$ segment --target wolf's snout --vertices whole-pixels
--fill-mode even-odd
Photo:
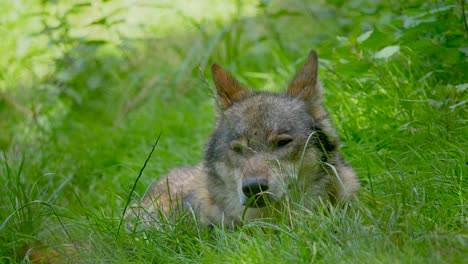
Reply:
[[[244,194],[247,198],[250,198],[268,190],[268,180],[263,178],[251,178],[243,181],[242,186],[242,190]]]

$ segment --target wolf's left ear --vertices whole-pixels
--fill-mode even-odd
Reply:
[[[314,99],[321,96],[320,88],[317,83],[318,61],[318,56],[316,50],[311,50],[307,59],[305,63],[290,83],[286,92],[286,95],[291,96],[298,97],[303,99],[307,101]]]
[[[317,78],[318,68],[318,58],[316,50],[311,50],[305,63],[290,83],[286,92],[286,95],[298,98],[308,104],[310,113],[317,123],[316,125],[321,127],[323,131],[328,134],[336,137],[336,133],[333,127],[323,104],[322,87]]]
[[[212,72],[213,79],[216,87],[218,96],[217,98],[218,104],[221,110],[225,110],[234,104],[234,102],[242,100],[247,97],[251,93],[247,89],[240,84],[230,73],[225,70],[218,64],[214,63],[211,68]]]

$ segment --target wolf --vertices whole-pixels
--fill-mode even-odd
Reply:
[[[215,128],[205,147],[203,161],[195,166],[174,169],[150,187],[139,204],[133,205],[125,217],[135,224],[146,226],[155,226],[186,209],[190,209],[195,215],[202,226],[219,225],[234,228],[252,220],[271,217],[294,187],[302,197],[301,202],[305,207],[311,207],[318,202],[336,203],[354,197],[360,186],[356,174],[340,153],[339,139],[323,103],[322,86],[318,79],[318,57],[316,51],[312,49],[305,63],[282,94],[254,91],[241,84],[228,72],[215,62],[211,67],[212,75],[216,89],[217,117]]]

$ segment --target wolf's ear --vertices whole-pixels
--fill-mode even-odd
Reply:
[[[321,95],[320,87],[317,84],[318,58],[317,54],[315,50],[311,50],[307,59],[305,63],[290,83],[286,92],[286,95],[290,96],[299,97],[307,101],[314,99],[318,99]]]
[[[290,83],[286,92],[286,95],[296,97],[302,100],[308,104],[309,111],[312,116],[325,133],[336,137],[336,133],[332,125],[327,112],[323,104],[322,87],[317,78],[318,66],[318,57],[315,50],[311,50],[305,63]]]
[[[230,73],[225,70],[218,64],[214,63],[211,68],[212,72],[213,79],[217,90],[217,101],[219,106],[221,110],[225,110],[231,106],[232,106],[234,102],[239,101],[247,97],[250,93],[247,89],[240,84]]]

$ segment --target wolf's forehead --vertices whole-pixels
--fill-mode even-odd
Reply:
[[[313,125],[313,120],[305,103],[296,99],[282,96],[266,95],[261,94],[250,98],[240,103],[231,109],[230,113],[236,133],[244,135],[253,133],[270,134],[278,134],[299,132],[303,130],[307,130]]]

